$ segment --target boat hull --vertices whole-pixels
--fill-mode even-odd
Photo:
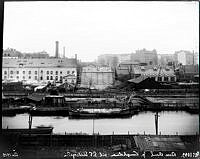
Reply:
[[[70,119],[77,118],[83,119],[104,118],[128,118],[132,116],[133,115],[130,110],[124,110],[111,112],[107,113],[101,112],[96,113],[94,112],[90,112],[78,111],[70,110],[69,113],[69,117]]]
[[[2,133],[5,134],[51,134],[53,130],[53,128],[51,127],[46,127],[42,128],[38,128],[26,129],[2,129]]]

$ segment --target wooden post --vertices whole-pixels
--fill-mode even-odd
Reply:
[[[29,115],[29,130],[31,130],[32,124],[32,117],[30,113]]]
[[[29,122],[28,120],[29,126],[29,135],[31,135],[31,131],[32,123],[32,116],[29,112]]]
[[[158,135],[158,112],[156,112],[155,117],[155,123],[156,131],[156,135]]]
[[[102,148],[104,144],[104,135],[102,135]]]
[[[112,134],[111,136],[111,147],[112,145]]]

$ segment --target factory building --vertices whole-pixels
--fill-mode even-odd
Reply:
[[[70,76],[70,80],[67,80],[73,83],[76,83],[77,71],[77,54],[75,58],[68,59],[70,58],[59,58],[58,45],[58,41],[56,41],[56,47],[55,58],[22,58],[14,57],[12,58],[8,57],[4,57],[3,59],[2,76],[2,80],[5,81],[21,81],[31,83],[43,82],[45,83],[54,81],[57,82],[62,82],[64,77],[66,81],[68,76],[69,78]],[[71,76],[75,77],[72,80]]]
[[[8,58],[4,58],[3,61],[2,76],[2,80],[21,81],[36,82],[40,82],[57,81],[62,81],[64,76],[71,75],[77,76],[76,65],[76,60],[74,59],[59,59],[55,58],[51,59],[24,59]],[[74,83],[77,81],[73,81]]]

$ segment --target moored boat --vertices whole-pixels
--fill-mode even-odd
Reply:
[[[49,127],[38,127],[30,129],[2,129],[2,133],[5,134],[52,134],[53,130],[53,127],[47,126]]]
[[[64,108],[35,108],[31,110],[30,111],[30,115],[35,116],[68,116],[69,114],[68,110]]]
[[[96,118],[118,118],[131,117],[132,115],[131,111],[128,109],[79,109],[81,110],[78,109],[74,110],[69,110],[69,118],[83,118],[87,119]]]

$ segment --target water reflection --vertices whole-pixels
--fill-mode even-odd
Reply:
[[[155,134],[155,112],[143,112],[133,116],[132,118],[114,119],[94,119],[94,132],[102,134],[127,134],[129,131],[129,134],[137,134],[137,133],[141,134],[145,133],[146,134]],[[183,111],[176,112],[174,111],[166,111],[162,112],[159,112],[158,132],[164,135],[174,135],[177,133],[181,135],[192,134],[196,134],[199,130],[199,117],[196,113],[192,115]],[[68,117],[35,117],[34,115],[33,120],[32,127],[43,125],[48,126],[53,126],[54,128],[53,132],[61,134],[68,133],[84,133],[93,134],[93,120],[91,119],[84,120],[68,119]],[[20,114],[14,117],[2,117],[2,128],[7,128],[7,126],[10,128],[28,128],[28,114]]]

